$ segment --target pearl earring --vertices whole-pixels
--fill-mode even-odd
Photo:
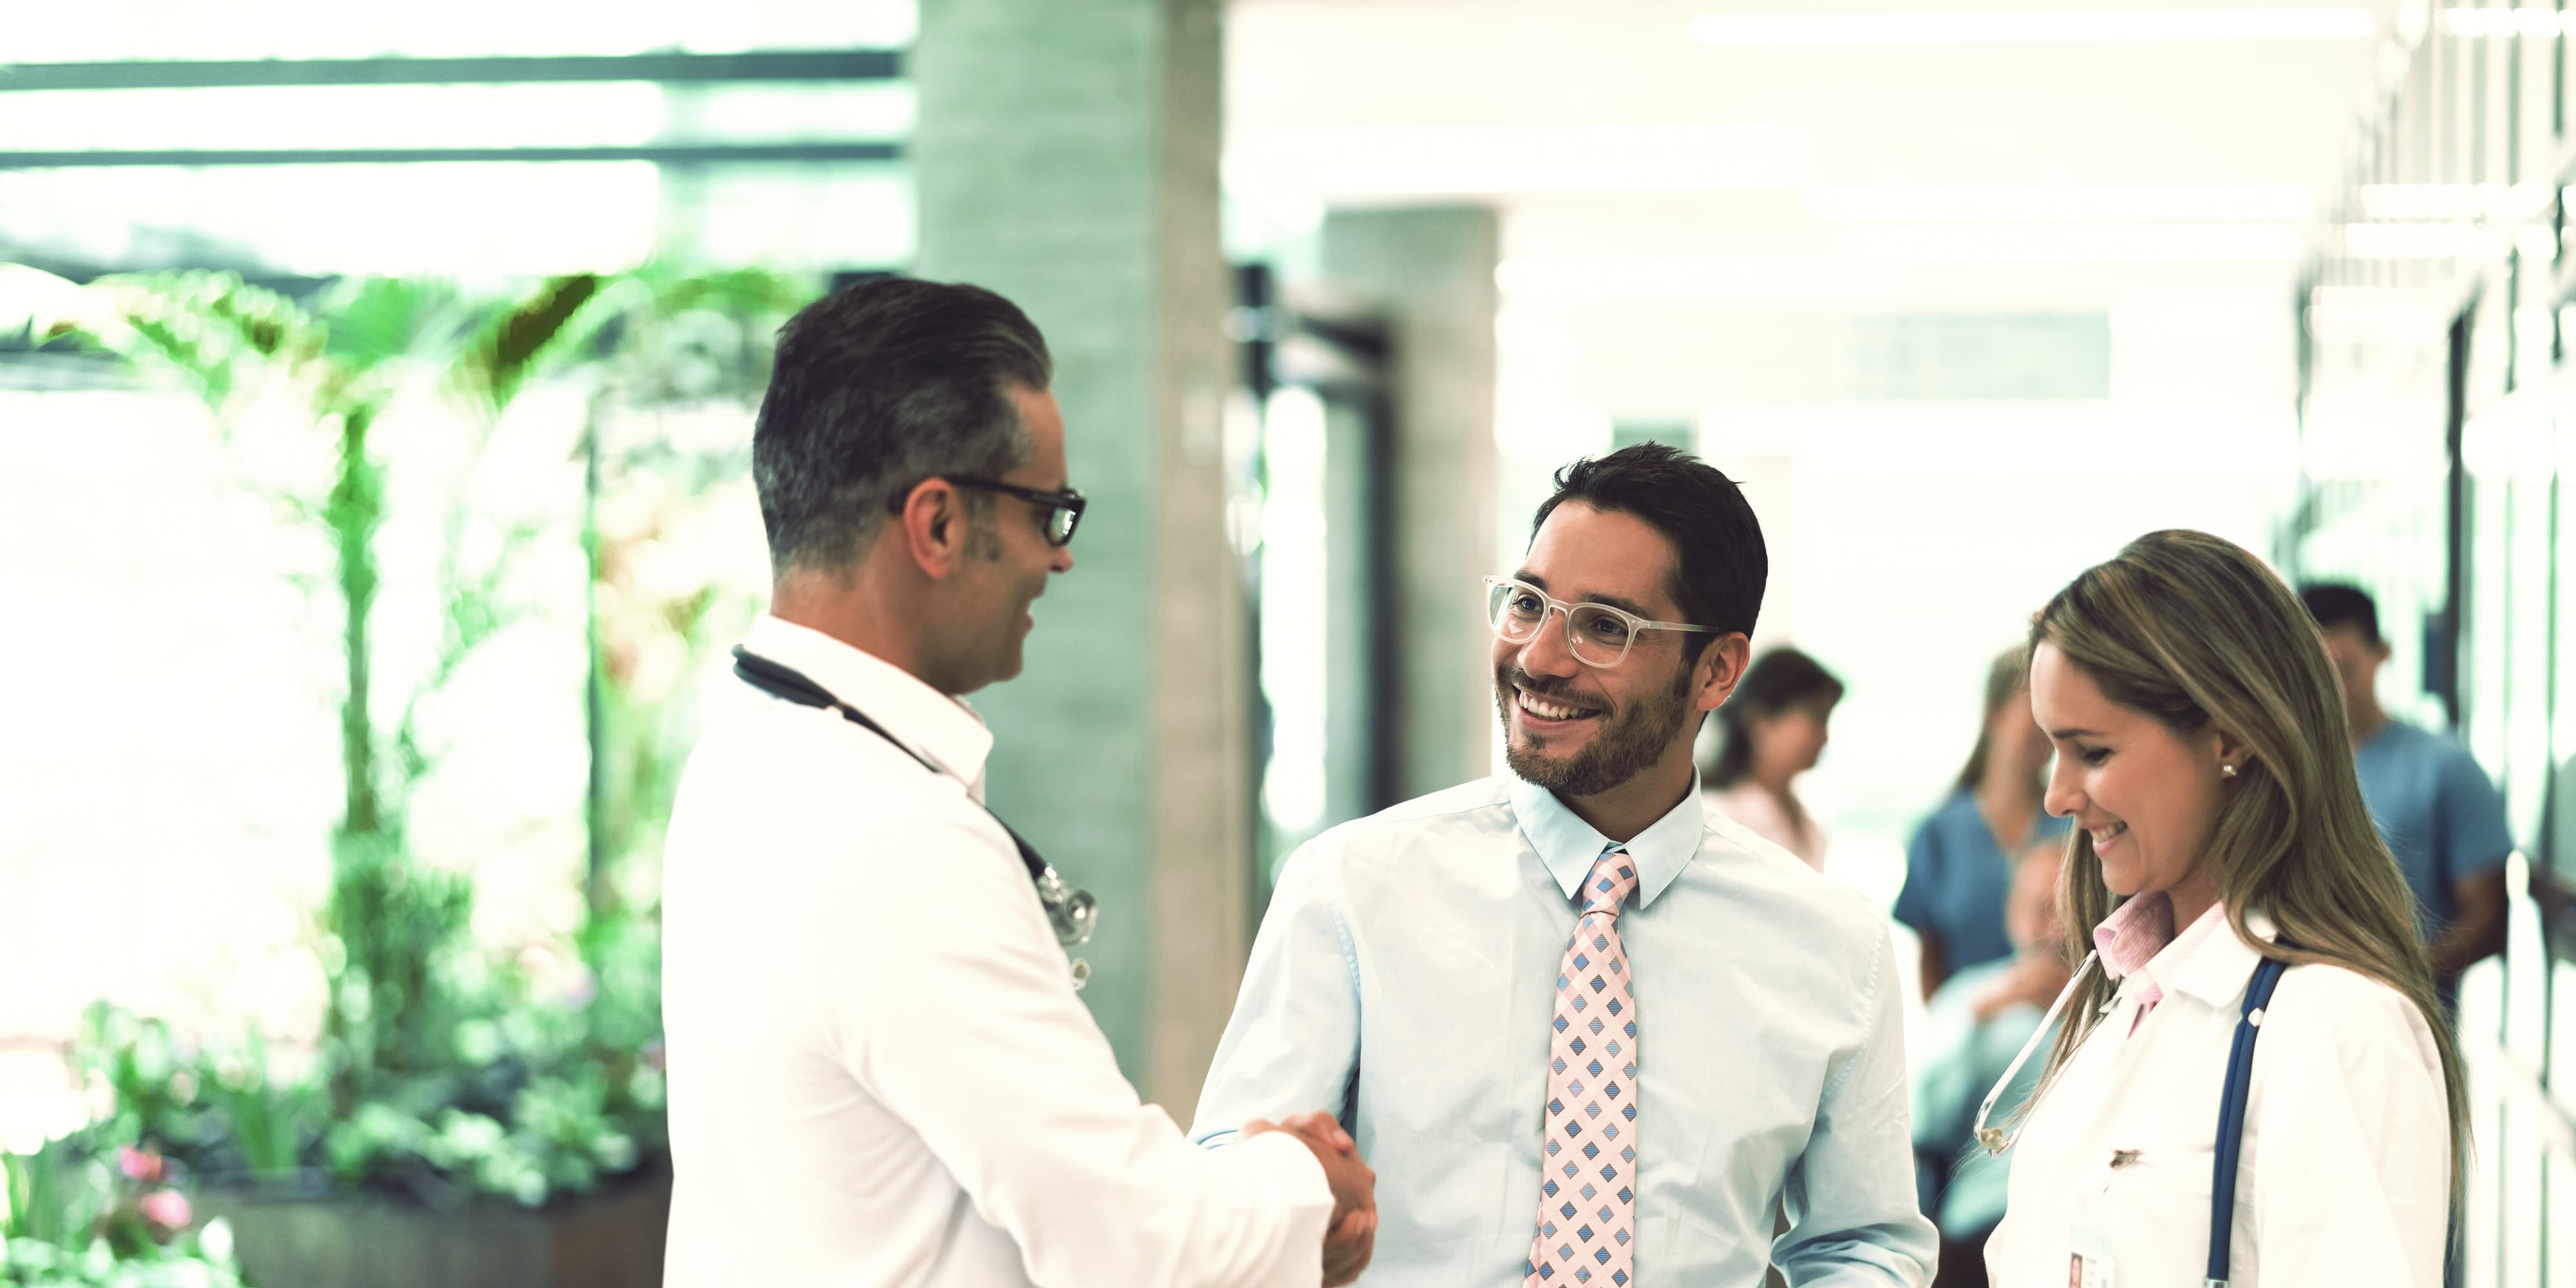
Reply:
[[[2231,763],[2223,763],[2219,769],[2223,777],[2232,778],[2236,777],[2238,773],[2237,767]]]

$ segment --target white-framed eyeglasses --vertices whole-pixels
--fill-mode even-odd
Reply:
[[[1987,1120],[1999,1100],[2042,1041],[2050,1036],[2061,1013],[2098,961],[2098,952],[2088,954],[2073,973],[2069,982],[2052,1004],[2036,1029],[1981,1103],[1973,1123],[1973,1137],[1990,1155],[1999,1157],[2013,1147],[2030,1113],[2048,1089],[2047,1081],[2033,1089],[2026,1107],[2010,1131],[1987,1126]]]
[[[1625,657],[1638,634],[1646,629],[1715,634],[1715,628],[1685,623],[1654,621],[1604,603],[1569,603],[1555,599],[1537,587],[1509,578],[1488,575],[1483,580],[1487,589],[1489,620],[1498,637],[1511,644],[1525,644],[1536,638],[1551,612],[1562,613],[1569,650],[1578,661],[1597,668],[1616,667]]]

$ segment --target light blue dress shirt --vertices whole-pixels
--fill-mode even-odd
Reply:
[[[1197,1109],[1193,1139],[1221,1145],[1247,1120],[1322,1108],[1338,1111],[1378,1176],[1379,1230],[1366,1286],[1518,1288],[1534,1232],[1554,984],[1576,917],[1575,889],[1610,842],[1544,790],[1508,776],[1469,783],[1328,831],[1290,856],[1258,935],[1244,983]],[[1637,1274],[1644,1288],[1756,1288],[1774,1260],[1795,1285],[1921,1285],[1929,1280],[1937,1238],[1916,1204],[1897,980],[1883,918],[1856,894],[1702,806],[1695,784],[1677,807],[1626,845],[1641,870],[1637,896],[1619,917],[1639,1020]],[[1774,1244],[1775,1211],[1784,1200],[1792,1228]]]

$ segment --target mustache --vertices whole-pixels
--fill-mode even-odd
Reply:
[[[1569,682],[1543,680],[1533,676],[1515,666],[1498,672],[1498,679],[1507,687],[1514,687],[1539,698],[1589,710],[1600,709],[1607,705],[1577,693]]]

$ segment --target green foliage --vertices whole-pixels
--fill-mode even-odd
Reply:
[[[103,1221],[112,1202],[109,1176],[105,1165],[73,1139],[49,1141],[34,1155],[0,1154],[0,1181],[5,1181],[6,1214],[0,1217],[0,1237],[44,1242],[60,1247],[86,1247]]]
[[[110,1145],[115,1133],[101,1124],[47,1143],[32,1155],[0,1154],[0,1285],[54,1288],[240,1288],[241,1280],[231,1257],[229,1228],[217,1220],[198,1230],[167,1162],[158,1155]]]
[[[485,968],[479,958],[458,958],[434,985],[431,1005],[414,1008],[424,1058],[408,1069],[375,1071],[350,1112],[339,1116],[323,1138],[323,1161],[343,1186],[399,1188],[431,1202],[452,1202],[462,1193],[482,1193],[532,1205],[588,1190],[661,1154],[667,1145],[660,1074],[647,1063],[659,1035],[658,938],[649,921],[594,921],[586,933],[611,947],[583,970],[584,985],[570,996],[534,997],[523,973]]]
[[[201,1055],[197,1086],[211,1116],[229,1129],[230,1140],[238,1151],[242,1173],[254,1180],[292,1175],[305,1154],[313,1127],[327,1112],[327,1099],[321,1088],[306,1078],[279,1078],[272,1067],[267,1043],[254,1026],[239,1051],[213,1050]]]
[[[678,761],[671,692],[641,681],[631,661],[649,646],[695,654],[721,616],[714,591],[640,592],[628,555],[660,538],[667,514],[647,505],[641,525],[601,531],[598,495],[628,486],[687,498],[743,465],[657,442],[602,444],[597,407],[745,398],[765,382],[770,331],[811,294],[798,283],[756,270],[697,277],[654,267],[621,276],[560,276],[508,301],[475,300],[448,283],[374,279],[340,284],[309,308],[224,274],[192,273],[106,279],[82,288],[0,264],[0,326],[26,325],[40,338],[76,336],[198,394],[233,436],[253,402],[286,398],[310,422],[272,496],[329,550],[343,658],[341,820],[332,840],[332,883],[313,930],[327,985],[321,1045],[309,1067],[280,1073],[256,1030],[229,1046],[195,1046],[156,1021],[96,1006],[75,1057],[85,1084],[106,1092],[113,1109],[83,1139],[139,1146],[201,1180],[391,1191],[445,1206],[485,1196],[531,1205],[586,1191],[667,1152],[659,1052],[659,943],[648,882],[613,879],[631,861],[656,856]],[[599,602],[593,613],[593,916],[576,936],[584,986],[553,996],[473,943],[471,883],[414,858],[403,826],[412,788],[437,765],[421,711],[475,651],[518,619],[505,574],[541,531],[514,526],[494,550],[468,553],[463,502],[451,513],[439,575],[445,617],[431,665],[380,729],[373,609],[384,578],[376,547],[390,489],[376,432],[397,400],[423,390],[446,397],[478,451],[512,400],[538,378],[581,369],[594,387],[584,538]],[[10,1185],[57,1186],[63,1173],[28,1171]]]
[[[442,1012],[456,1005],[440,986],[466,966],[456,959],[475,950],[469,935],[473,893],[465,878],[419,865],[386,832],[362,833],[344,830],[335,840],[334,882],[320,918],[329,991],[325,1037],[333,1054],[331,1091],[335,1111],[349,1112],[380,1078],[409,1076],[443,1067],[452,1057],[452,1018]]]
[[[103,1241],[76,1252],[46,1242],[29,1239],[0,1239],[0,1288],[186,1288],[243,1288],[239,1271],[229,1258],[216,1259],[195,1246],[156,1247],[145,1253],[122,1257]]]
[[[658,934],[644,918],[603,918],[584,929],[590,953],[575,991],[538,997],[525,974],[468,952],[447,951],[404,1008],[406,1031],[399,1042],[380,1041],[368,1028],[381,1014],[372,1010],[343,1037],[328,1037],[312,1072],[280,1077],[256,1032],[239,1047],[193,1047],[162,1022],[94,1004],[77,1057],[84,1084],[108,1092],[109,1112],[91,1128],[100,1140],[133,1143],[218,1183],[386,1191],[449,1207],[481,1195],[534,1206],[588,1191],[665,1153],[664,1086],[659,1067]]]

